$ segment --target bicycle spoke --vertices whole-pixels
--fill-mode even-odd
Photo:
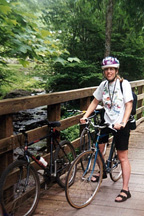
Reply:
[[[58,183],[61,187],[65,188],[65,186],[67,174],[71,165],[71,164],[74,160],[76,156],[75,151],[72,145],[69,141],[62,141],[57,149],[55,154],[55,158],[57,170],[56,172],[57,172],[56,178]],[[73,177],[75,173],[75,170],[73,170],[73,173],[69,182],[71,185]]]
[[[5,170],[5,171],[1,179],[0,185],[1,185],[0,193],[0,197],[2,204],[3,207],[7,213],[7,215],[14,215],[16,216],[23,215],[27,216],[32,214],[34,211],[38,203],[38,196],[40,188],[39,183],[38,177],[35,170],[30,165],[28,175],[27,174],[28,169],[27,164],[23,161],[17,161],[13,163]]]
[[[115,147],[114,149],[112,159],[111,166],[111,170],[110,175],[111,179],[115,182],[119,180],[121,177],[122,173],[120,161],[119,161],[117,153]]]

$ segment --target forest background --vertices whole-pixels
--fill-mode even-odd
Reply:
[[[101,62],[106,53],[116,57],[120,60],[120,75],[130,81],[135,80],[143,79],[144,75],[144,5],[142,0],[137,1],[133,0],[43,0],[0,0],[0,95],[2,99],[9,91],[16,89],[21,89],[33,91],[35,89],[43,89],[47,92],[51,92],[82,88],[99,85],[103,77],[101,69]]]

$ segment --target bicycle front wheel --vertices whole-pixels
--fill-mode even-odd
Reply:
[[[90,131],[88,128],[84,128],[81,134],[80,141],[80,152],[86,151],[91,149],[90,148],[93,146],[94,135],[95,135],[93,131],[93,133],[91,132]]]
[[[111,168],[110,177],[114,182],[118,181],[121,177],[122,173],[121,166],[121,164],[118,158],[117,152],[115,147],[114,145],[113,152],[111,162]]]
[[[56,178],[58,184],[63,188],[65,188],[66,179],[67,175],[68,172],[72,162],[73,162],[76,157],[75,149],[74,148],[70,142],[66,140],[63,141],[62,140],[56,150],[55,155],[54,161],[56,162],[56,167],[57,171]],[[71,180],[70,179],[69,184],[71,184],[72,183],[72,179],[75,173],[75,170],[73,170],[73,174]]]
[[[88,205],[93,199],[97,193],[99,189],[102,180],[103,168],[102,162],[98,154],[96,161],[95,160],[95,151],[89,150],[82,153],[76,158],[69,171],[67,177],[65,191],[67,200],[72,207],[77,208],[82,208]],[[75,175],[73,179],[73,183],[69,186],[69,180],[71,179],[72,173],[74,169],[76,170]],[[91,181],[91,177],[94,175],[99,175],[98,181],[94,182]],[[81,161],[85,164],[86,170],[83,170],[82,166],[81,165]],[[95,161],[95,164],[94,168],[93,169],[94,162]]]
[[[39,199],[40,186],[39,179],[37,173],[34,168],[25,161],[23,160],[17,160],[8,166],[1,176],[0,185],[0,201],[2,205],[4,213],[4,215],[25,216],[33,215],[32,214],[36,209]]]

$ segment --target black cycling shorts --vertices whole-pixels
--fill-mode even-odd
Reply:
[[[120,130],[117,130],[117,132],[115,132],[112,130],[108,128],[105,128],[101,130],[101,136],[99,140],[99,144],[106,143],[108,142],[109,134],[112,133],[115,138],[115,145],[117,150],[128,150],[129,138],[130,134],[129,121],[124,128]]]

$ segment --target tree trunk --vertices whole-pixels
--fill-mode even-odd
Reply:
[[[106,28],[105,43],[105,57],[108,56],[110,56],[111,50],[111,39],[112,25],[113,9],[113,0],[109,0],[107,8],[106,21]]]

